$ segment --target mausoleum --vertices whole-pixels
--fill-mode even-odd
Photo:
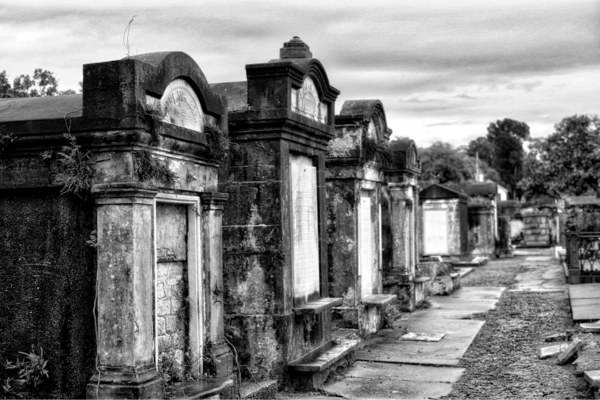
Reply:
[[[330,369],[347,364],[354,344],[336,344],[331,337],[331,309],[342,303],[342,298],[329,298],[329,272],[327,254],[325,171],[325,157],[328,144],[335,134],[334,107],[339,91],[331,86],[325,68],[311,53],[308,46],[295,36],[280,51],[280,57],[265,63],[246,65],[246,81],[214,84],[212,89],[229,97],[230,158],[221,172],[219,191],[229,193],[230,201],[225,205],[223,229],[224,251],[224,299],[228,335],[238,350],[240,363],[247,367],[242,374],[261,380],[275,379],[294,388],[316,387],[323,383]]]
[[[418,222],[416,206],[419,202],[418,181],[421,170],[420,160],[415,142],[411,139],[402,137],[391,142],[392,159],[385,171],[385,179],[386,183],[382,191],[382,261],[383,289],[384,293],[397,295],[402,309],[406,311],[412,311],[415,306],[415,288],[416,268],[418,260],[417,248],[418,244]]]
[[[420,191],[419,198],[419,219],[423,222],[420,226],[420,235],[422,239],[419,243],[419,252],[423,255],[458,256],[465,256],[468,251],[468,226],[467,195],[451,189],[441,184],[433,184]]]
[[[133,398],[162,398],[166,384],[192,379],[200,382],[186,385],[186,393],[196,395],[222,393],[232,386],[232,356],[223,334],[221,217],[226,195],[218,192],[218,171],[227,137],[227,100],[211,90],[201,69],[187,54],[176,52],[144,54],[115,61],[83,65],[83,94],[42,98],[0,100],[0,122],[3,145],[0,154],[0,234],[2,238],[0,257],[0,323],[3,327],[0,345],[5,356],[28,350],[31,343],[44,350],[50,378],[44,389],[48,397]]]
[[[383,326],[385,306],[395,300],[398,296],[382,294],[382,188],[385,184],[384,166],[388,161],[384,154],[377,151],[381,147],[387,148],[391,131],[387,126],[383,104],[377,100],[352,100],[344,103],[340,114],[335,118],[336,135],[329,145],[326,163],[328,255],[330,263],[329,291],[332,297],[341,297],[345,300],[342,305],[334,308],[334,326],[357,329],[362,337],[375,333]]]

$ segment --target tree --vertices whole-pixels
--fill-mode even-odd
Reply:
[[[463,156],[450,144],[438,141],[426,148],[419,149],[419,153],[421,161],[421,180],[424,184],[437,183],[460,182],[474,178],[466,167]]]
[[[11,91],[11,86],[9,81],[8,80],[7,76],[6,71],[2,71],[1,73],[0,71],[0,98],[6,98],[10,97]]]
[[[0,72],[0,98],[20,97],[37,97],[70,94],[75,94],[75,90],[69,89],[58,92],[58,80],[53,72],[39,68],[34,70],[33,78],[29,75],[20,75],[15,78],[11,87],[6,71]]]
[[[37,68],[34,72],[33,79],[28,75],[21,75],[14,79],[13,84],[13,91],[14,97],[33,97],[52,96],[58,94],[57,85],[58,87],[58,81],[52,72]]]
[[[520,197],[520,190],[517,185],[522,176],[522,166],[525,155],[523,148],[523,141],[529,138],[529,126],[525,123],[506,118],[489,125],[487,129],[488,133],[486,137],[488,142],[493,146],[494,152],[494,159],[492,165],[498,172],[503,182],[508,185],[513,197]]]
[[[555,132],[546,138],[534,139],[524,163],[524,173],[519,185],[528,197],[532,197],[546,194],[556,198],[568,195],[583,195],[591,192],[600,195],[600,187],[598,181],[600,177],[600,119],[595,115],[575,115],[565,118],[555,126]]]
[[[477,139],[470,141],[466,149],[466,154],[471,157],[479,157],[479,160],[486,162],[488,166],[493,166],[495,162],[495,149],[492,143],[485,137],[478,137]]]

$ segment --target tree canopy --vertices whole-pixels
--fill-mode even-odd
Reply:
[[[600,194],[598,180],[600,176],[600,119],[595,115],[575,115],[565,118],[555,126],[555,132],[546,138],[539,138],[533,140],[524,163],[524,173],[519,185],[528,197],[532,197],[547,194],[556,198],[568,195],[582,195],[592,193]]]
[[[463,159],[455,148],[448,143],[438,141],[426,148],[419,149],[421,164],[421,179],[425,184],[434,183],[459,182],[472,178],[464,163]]]
[[[23,74],[16,77],[11,84],[5,71],[0,72],[0,98],[42,97],[49,96],[71,94],[75,94],[75,90],[69,89],[62,91],[58,91],[58,80],[53,72],[36,68],[34,72],[33,76]]]

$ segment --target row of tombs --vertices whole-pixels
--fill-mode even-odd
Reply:
[[[386,307],[396,302],[402,310],[412,311],[422,295],[422,281],[416,275],[419,250],[417,209],[420,164],[413,140],[398,140],[394,152],[383,145],[391,137],[382,103],[376,100],[345,101],[339,116],[333,113],[339,91],[330,85],[325,69],[296,36],[280,50],[280,58],[265,63],[246,65],[247,81],[209,84],[197,64],[182,52],[147,53],[115,61],[84,65],[82,95],[0,100],[0,233],[3,242],[0,257],[0,351],[5,361],[33,344],[47,357],[50,378],[40,390],[66,397],[113,398],[159,398],[183,393],[165,393],[165,382],[188,381],[185,396],[232,395],[234,361],[243,375],[259,380],[275,379],[282,385],[300,390],[321,385],[330,369],[351,362],[356,340],[333,341],[332,327],[353,327],[363,338],[383,327]]]

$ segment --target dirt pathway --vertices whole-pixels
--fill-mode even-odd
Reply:
[[[453,390],[447,398],[452,399],[479,398],[499,399],[514,398],[551,398],[555,399],[578,398],[592,398],[587,386],[581,377],[575,376],[573,365],[557,366],[554,358],[539,360],[539,348],[548,345],[543,338],[549,334],[563,331],[573,327],[568,300],[568,295],[561,265],[552,259],[549,251],[533,253],[529,252],[509,260],[493,261],[465,278],[463,286],[497,286],[502,283],[510,287],[502,296],[495,309],[475,317],[486,322],[459,365],[466,369],[460,380],[453,385]]]

